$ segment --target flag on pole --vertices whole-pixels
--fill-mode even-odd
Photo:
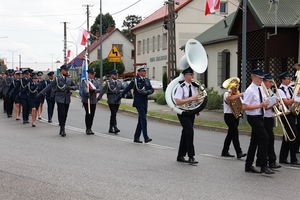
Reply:
[[[90,37],[90,36],[89,32],[85,30],[79,29],[79,33],[77,43],[81,45],[85,46],[87,42],[87,39],[91,38]]]
[[[205,15],[214,13],[217,9],[219,9],[220,4],[220,0],[206,0],[206,4]]]
[[[82,69],[81,79],[80,83],[79,96],[82,97],[82,88],[83,90],[82,85],[82,81],[85,80],[87,82],[88,79],[87,72],[88,67],[87,56],[85,56],[84,65]]]

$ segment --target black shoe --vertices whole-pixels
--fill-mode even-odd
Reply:
[[[121,131],[117,128],[116,124],[114,127],[115,133],[117,133]]]
[[[52,120],[48,120],[48,123],[52,123]]]
[[[242,152],[241,152],[237,154],[237,158],[239,159],[243,157],[247,156],[247,154]]]
[[[27,123],[29,123],[28,119],[26,122]]]
[[[222,152],[221,156],[226,157],[235,157],[233,155],[229,154],[229,152]]]
[[[152,140],[153,139],[149,138],[145,140],[145,143],[151,142]]]
[[[40,120],[43,118],[39,117],[37,118]]]
[[[187,162],[187,160],[183,157],[177,157],[177,162]]]
[[[139,143],[144,143],[142,141],[138,139],[134,139],[134,142]]]
[[[267,166],[263,166],[265,167],[261,167],[261,173],[270,174],[275,174],[275,171],[274,171]]]
[[[114,127],[110,127],[109,132],[110,133],[116,133],[116,131],[112,128]]]
[[[24,121],[23,120],[23,124],[26,124],[28,122]]]
[[[90,128],[90,134],[93,135],[94,135],[94,133]]]
[[[256,167],[261,167],[261,164],[258,162],[256,162]]]
[[[188,163],[193,164],[198,164],[198,160],[197,162],[194,157],[190,157],[192,158],[189,158]]]
[[[63,137],[67,136],[66,135],[65,131],[65,127],[63,126],[61,126],[60,129],[60,133],[59,134]]]
[[[281,167],[281,165],[277,164],[279,163],[274,162],[269,164],[269,168],[274,169],[282,168]]]
[[[11,118],[13,116],[11,115],[7,115],[8,118]]]
[[[246,165],[245,170],[245,172],[256,173],[260,173],[260,171],[259,171],[255,168],[253,166],[247,167]]]
[[[290,163],[293,165],[300,165],[300,162],[298,161],[294,161]]]
[[[291,164],[286,160],[280,160],[279,163],[284,164]]]
[[[86,129],[86,133],[87,135],[91,135],[91,130],[90,129]]]
[[[32,124],[32,127],[36,127],[36,125],[34,124]]]

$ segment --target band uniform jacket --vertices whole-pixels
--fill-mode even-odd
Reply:
[[[90,104],[96,104],[98,101],[96,95],[96,93],[99,93],[101,89],[100,88],[98,81],[94,79],[90,79],[91,82],[95,87],[96,88],[94,93],[90,95]],[[86,95],[88,92],[87,86],[87,82],[86,80],[82,80],[82,102],[84,103],[88,103],[88,97],[87,99]]]
[[[7,76],[3,77],[2,81],[2,85],[0,89],[0,93],[1,91],[4,95],[8,95],[6,93],[8,92],[9,88],[12,83],[14,79],[14,77],[12,76]]]
[[[107,103],[110,104],[120,104],[120,101],[116,103],[115,102],[117,99],[118,95],[122,92],[123,86],[121,81],[119,80],[110,80],[109,82],[108,80],[103,88],[100,92],[99,97],[98,95],[98,100],[100,100],[104,94],[105,93],[107,93]]]
[[[32,81],[31,78],[22,77],[20,80],[21,89],[20,87],[21,91],[22,90],[26,87],[28,83]],[[27,98],[27,94],[25,93],[20,93],[20,95],[22,99],[26,99]]]
[[[77,88],[76,84],[74,82],[71,77],[67,77],[60,75],[62,76],[56,76],[54,80],[45,88],[40,92],[40,93],[44,95],[46,93],[50,90],[53,89],[56,91],[55,96],[55,102],[61,103],[68,104],[71,102],[71,95],[72,93],[66,88],[69,87],[70,87],[71,90],[76,90]]]
[[[22,98],[19,95],[19,94],[21,91],[21,82],[20,80],[22,79],[14,79],[11,85],[10,86],[8,91],[7,94],[8,95],[12,96],[14,98]]]
[[[129,85],[124,89],[122,93],[122,98],[129,90],[133,89],[134,100],[133,103],[133,107],[137,107],[146,108],[148,107],[148,95],[152,94],[154,91],[149,79],[145,77],[146,78],[143,78],[138,75],[136,77],[132,79]],[[145,95],[141,92],[146,91],[147,91],[147,95]]]

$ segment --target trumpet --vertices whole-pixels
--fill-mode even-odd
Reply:
[[[277,97],[279,98],[279,102],[281,107],[282,112],[280,112],[276,106],[273,106],[274,111],[276,116],[280,123],[282,128],[284,139],[285,137],[285,141],[294,141],[296,138],[295,134],[286,116],[286,115],[290,113],[285,105],[279,92],[278,93],[278,88],[275,82],[273,81],[275,88]],[[291,131],[293,138],[290,138],[284,127],[284,125],[281,119],[281,115],[283,116],[288,126]],[[261,85],[263,88],[267,96],[270,95],[270,94],[263,82],[262,81]]]

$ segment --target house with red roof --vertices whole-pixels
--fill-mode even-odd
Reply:
[[[103,58],[107,58],[114,44],[115,45],[116,45],[119,51],[122,56],[122,62],[124,63],[125,67],[125,73],[128,72],[133,72],[134,70],[133,61],[134,54],[133,56],[134,47],[132,42],[117,28],[109,28],[107,33],[102,36],[102,56]],[[97,60],[99,60],[100,50],[100,40],[96,40],[90,45],[88,49],[90,62]],[[74,64],[75,60],[78,59],[83,60],[84,57],[86,52],[82,50],[72,61],[71,59],[70,63]],[[78,69],[78,72],[81,73],[80,69]],[[77,68],[82,66],[80,65],[81,66],[77,66]]]
[[[135,68],[140,65],[146,64],[148,69],[147,76],[151,79],[162,80],[163,73],[168,72],[168,31],[163,26],[168,18],[168,9],[167,4],[164,5],[131,29],[131,33],[135,36],[134,44],[135,54],[134,64]],[[213,14],[205,15],[205,10],[206,0],[175,0],[175,26],[176,30],[175,34],[176,40],[176,59],[177,67],[179,66],[179,62],[184,53],[179,48],[185,44],[190,39],[196,37],[231,13],[236,11],[239,4],[239,0],[221,0],[220,8]],[[197,79],[201,78],[199,74]]]

